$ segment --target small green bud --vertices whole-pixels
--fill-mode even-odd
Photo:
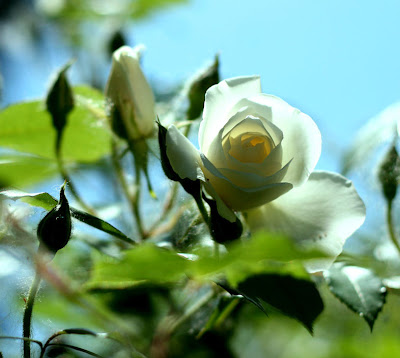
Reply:
[[[60,199],[58,203],[40,222],[37,229],[37,235],[41,245],[47,248],[51,252],[55,254],[56,252],[66,246],[70,238],[72,230],[70,208],[65,193],[65,182],[60,191]]]
[[[385,197],[388,201],[392,201],[396,197],[398,183],[398,179],[400,172],[400,162],[398,153],[394,143],[386,154],[380,166],[378,174],[379,179],[382,186],[383,193]]]
[[[213,63],[209,66],[202,70],[191,82],[189,86],[188,95],[189,103],[189,107],[187,111],[187,117],[189,120],[193,120],[199,117],[202,113],[205,99],[205,94],[208,89],[215,84],[219,83],[219,59],[217,54]]]
[[[217,204],[215,200],[210,199],[203,195],[203,199],[206,201],[210,208],[210,223],[211,233],[213,238],[217,243],[222,244],[226,244],[240,238],[242,234],[243,230],[243,226],[239,218],[236,217],[236,221],[231,222],[220,215],[217,208]]]
[[[67,115],[74,107],[74,99],[72,91],[66,76],[66,72],[69,68],[71,66],[71,62],[70,62],[62,68],[58,74],[55,80],[51,86],[47,95],[46,102],[47,111],[52,115],[53,125],[58,132],[61,132],[64,128],[66,124]]]

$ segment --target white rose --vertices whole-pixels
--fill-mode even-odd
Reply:
[[[140,53],[144,46],[139,45],[132,49],[128,46],[124,46],[120,48],[113,53],[111,72],[106,85],[105,92],[106,97],[111,106],[118,110],[128,135],[130,139],[135,140],[139,138],[145,138],[152,135],[155,129],[155,102],[153,93],[141,69],[139,61],[140,57]]]
[[[281,99],[274,96],[261,93],[260,80],[258,76],[230,78],[210,88],[206,93],[204,111],[199,133],[200,152],[173,126],[169,127],[166,140],[167,154],[173,169],[181,178],[198,179],[204,181],[206,189],[219,201],[218,209],[221,215],[233,222],[234,218],[228,210],[245,211],[249,226],[252,231],[263,230],[283,233],[307,245],[324,250],[328,255],[335,257],[341,252],[345,239],[353,233],[363,222],[365,217],[365,207],[351,183],[345,178],[335,173],[317,172],[311,174],[319,158],[321,150],[321,137],[317,126],[309,116],[294,108]]]

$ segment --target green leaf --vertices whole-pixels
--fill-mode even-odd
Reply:
[[[88,0],[82,0],[80,1],[67,1],[59,8],[57,12],[53,12],[49,15],[61,18],[64,24],[66,20],[79,20],[83,21],[89,19],[96,19],[111,15],[125,18],[141,19],[152,14],[158,10],[176,4],[185,3],[189,0],[135,0],[121,3],[118,7],[119,11],[115,12],[113,9],[111,13],[108,7],[99,6]],[[72,24],[70,22],[66,22],[67,26]],[[70,31],[75,29],[68,28],[69,32]]]
[[[277,273],[295,276],[300,279],[309,278],[300,262],[290,262],[301,256],[311,257],[301,251],[296,251],[293,247],[287,248],[288,242],[283,238],[265,234],[257,237],[243,245],[235,245],[231,247],[229,252],[222,255],[218,258],[211,255],[208,251],[202,250],[196,251],[194,255],[180,255],[155,246],[142,245],[126,252],[125,256],[120,260],[111,260],[107,258],[100,260],[96,266],[95,273],[88,287],[122,288],[136,285],[138,281],[148,280],[154,282],[169,282],[178,280],[185,274],[196,280],[214,279],[222,274],[227,276],[229,286],[235,286],[239,282],[256,273]],[[264,243],[266,249],[260,249]],[[281,258],[282,262],[274,261]]]
[[[197,339],[201,338],[206,332],[211,330],[214,328],[218,329],[221,324],[229,315],[236,307],[241,300],[241,298],[235,297],[229,297],[224,295],[218,297],[216,306],[213,311],[206,323],[196,336],[196,340]]]
[[[99,218],[85,212],[77,210],[78,209],[71,208],[71,216],[80,221],[95,228],[107,233],[120,239],[126,242],[131,244],[135,244],[135,241],[128,237],[119,230],[107,222]]]
[[[100,288],[128,288],[136,285],[141,281],[148,281],[162,283],[173,282],[182,278],[188,266],[189,261],[173,252],[151,245],[142,245],[125,252],[123,258],[119,260],[107,257],[104,257],[95,264],[92,277],[87,284],[87,289]]]
[[[317,289],[314,283],[308,280],[295,278],[289,275],[269,274],[262,274],[250,277],[239,283],[236,290],[246,298],[251,301],[263,301],[279,310],[284,314],[297,320],[303,324],[309,331],[312,335],[313,328],[313,324],[315,320],[324,309],[323,302]]]
[[[30,155],[13,155],[5,154],[0,156],[0,182],[1,186],[6,187],[12,186],[13,187],[24,187],[32,185],[45,179],[50,178],[57,174],[58,174],[58,168],[56,162],[53,160]]]
[[[308,275],[302,266],[302,261],[305,260],[325,257],[326,255],[318,251],[305,251],[295,245],[289,238],[279,235],[260,232],[253,236],[247,240],[233,242],[228,248],[228,253],[222,256],[218,259],[203,252],[196,252],[200,257],[193,262],[191,266],[194,275],[198,277],[223,273],[227,276],[228,281],[230,285],[236,286],[238,282],[243,281],[246,277],[265,272],[287,274],[293,275],[299,278],[307,278]]]
[[[87,87],[75,87],[74,91],[75,99],[75,107],[69,116],[68,123],[65,128],[62,146],[63,158],[67,161],[93,162],[110,153],[110,141],[111,135],[105,120],[102,97],[101,93]],[[46,158],[55,159],[55,144],[56,132],[53,127],[51,117],[47,112],[43,101],[31,101],[11,105],[0,112],[0,146],[16,150],[21,152],[33,154]]]
[[[382,309],[385,303],[387,291],[381,280],[371,271],[365,268],[353,266],[347,266],[342,263],[336,263],[328,270],[324,272],[324,276],[332,293],[341,301],[349,307],[353,311],[363,317],[370,327],[371,331],[379,313]]]
[[[58,201],[48,193],[44,192],[32,194],[17,190],[5,190],[0,192],[0,198],[14,200],[20,200],[33,206],[40,207],[48,211],[52,210],[57,205]],[[131,244],[135,242],[115,227],[103,220],[87,213],[78,210],[71,207],[71,216],[80,221],[86,224],[109,234]]]
[[[40,207],[48,211],[52,209],[57,205],[58,201],[53,197],[49,194],[45,192],[35,193],[27,193],[22,191],[16,190],[5,190],[0,192],[0,198],[7,199],[16,200],[20,200],[33,206]]]
[[[224,289],[230,294],[233,296],[241,296],[248,301],[253,304],[258,308],[266,315],[268,316],[268,315],[260,300],[256,296],[252,297],[243,292],[240,292],[237,290],[224,283],[218,283],[218,285]]]
[[[70,334],[83,335],[88,335],[95,336],[99,335],[95,332],[94,331],[83,328],[68,328],[70,329],[65,329],[61,331],[65,333],[66,334]]]

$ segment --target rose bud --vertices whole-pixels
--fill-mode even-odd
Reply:
[[[395,198],[397,191],[398,181],[400,169],[400,162],[398,153],[394,144],[393,144],[386,154],[380,166],[378,175],[382,188],[383,193],[386,200],[391,201]]]
[[[40,222],[37,229],[37,235],[40,242],[40,246],[42,246],[54,254],[59,250],[66,246],[70,238],[72,225],[71,224],[71,219],[70,208],[64,192],[65,190],[65,182],[60,191],[60,199],[58,203]]]
[[[108,102],[108,113],[114,132],[123,139],[132,140],[136,140],[146,138],[154,134],[155,130],[155,101],[153,93],[142,71],[139,63],[140,55],[143,46],[137,46],[133,49],[127,46],[123,46],[113,53],[113,57],[111,71],[105,90],[105,94]]]

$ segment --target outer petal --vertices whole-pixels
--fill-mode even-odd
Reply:
[[[262,114],[262,108],[266,106],[272,108],[272,122],[283,132],[282,149],[283,155],[282,160],[283,165],[292,160],[289,170],[284,180],[296,186],[303,184],[313,170],[320,156],[321,150],[321,134],[315,122],[308,116],[279,98],[271,95],[264,94],[260,94],[242,102],[240,105],[258,106]]]
[[[314,272],[328,268],[342,249],[346,239],[357,229],[361,226],[365,218],[365,205],[357,193],[351,181],[338,174],[321,171],[312,173],[309,179],[303,186],[294,189],[273,202],[248,212],[247,218],[251,231],[265,230],[282,233],[291,237],[305,247],[319,249],[333,258],[330,259],[316,260],[311,262],[307,265],[309,270]]]
[[[181,179],[188,178],[193,181],[199,179],[205,181],[204,176],[199,164],[200,162],[200,153],[190,141],[172,124],[168,129],[166,139],[166,150],[168,158],[173,169],[179,176]]]
[[[203,153],[207,153],[210,144],[219,131],[226,123],[230,117],[229,113],[231,109],[237,102],[246,97],[252,96],[261,93],[261,85],[259,76],[250,76],[246,77],[238,77],[222,81],[218,84],[213,86],[207,90],[205,97],[205,102],[203,114],[203,119],[200,126],[199,135],[199,139],[200,149]]]
[[[236,185],[213,166],[213,164],[202,154],[202,168],[206,179],[213,187],[220,197],[229,208],[236,211],[242,211],[251,209],[271,201],[288,192],[293,186],[289,183],[276,183],[273,177],[263,178],[254,174],[245,173],[244,176],[252,176],[246,179],[258,179],[254,184],[259,184],[255,187],[240,187]],[[243,175],[239,172],[236,172],[237,176]],[[232,171],[228,174],[233,175],[235,171]],[[235,180],[240,180],[240,178],[236,176]]]

